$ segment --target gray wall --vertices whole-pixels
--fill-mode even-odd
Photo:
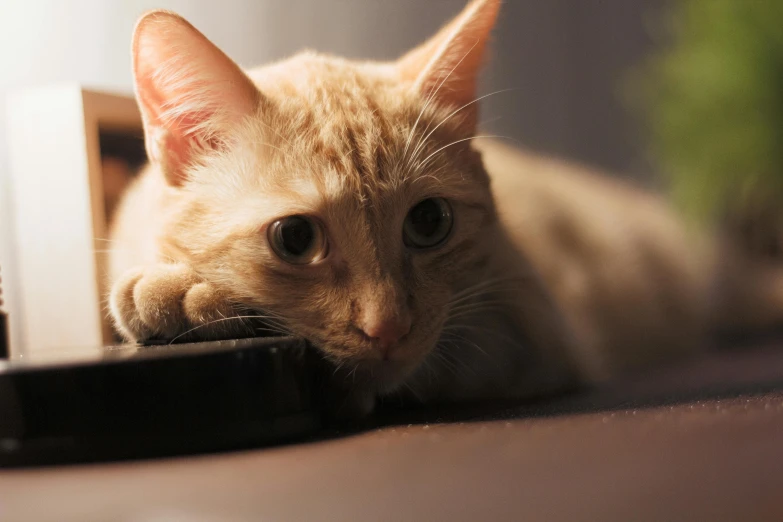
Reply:
[[[463,7],[467,0],[130,0],[111,2],[103,0],[0,0],[0,97],[10,89],[70,80],[96,87],[130,92],[131,79],[128,49],[133,23],[142,11],[159,6],[180,12],[242,65],[248,66],[283,57],[305,46],[358,58],[393,58],[426,38]],[[515,91],[488,98],[481,120],[494,120],[486,127],[532,148],[638,176],[646,171],[634,126],[615,96],[617,83],[624,69],[643,55],[649,44],[642,23],[646,14],[653,12],[663,0],[507,0],[495,38],[495,56],[487,71],[484,92],[511,87]],[[12,317],[12,333],[18,333],[18,314],[13,314],[21,294],[14,282],[15,265],[4,131],[4,103],[0,107],[0,264],[3,268],[3,285]]]
[[[572,158],[626,174],[642,175],[647,171],[635,123],[619,101],[618,90],[625,71],[649,50],[651,43],[644,23],[655,18],[664,0],[506,0],[495,36],[493,57],[486,72],[484,92],[510,88],[515,91],[489,98],[484,105],[483,120],[491,120],[488,129],[512,137],[527,146],[551,153]],[[338,0],[332,1],[291,0],[273,3],[264,27],[269,39],[269,46],[258,50],[252,58],[264,60],[287,55],[305,46],[355,57],[393,58],[427,37],[465,5],[466,0],[404,0],[386,1]]]
[[[664,0],[564,0],[532,1],[509,0],[497,34],[495,63],[490,67],[489,81],[492,89],[510,86],[518,89],[516,96],[492,100],[486,105],[487,117],[496,113],[504,117],[495,124],[500,131],[515,137],[528,146],[636,177],[644,177],[648,172],[638,121],[628,113],[621,100],[620,89],[629,67],[636,63],[650,51],[651,43],[646,26],[659,16]]]

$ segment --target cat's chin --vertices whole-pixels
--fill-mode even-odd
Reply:
[[[353,382],[364,385],[375,390],[379,394],[383,395],[397,390],[412,373],[415,369],[416,365],[410,361],[390,360],[360,360],[349,363],[350,368],[345,373],[345,377],[349,383]]]

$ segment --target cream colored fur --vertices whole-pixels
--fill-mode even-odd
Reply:
[[[475,139],[476,81],[485,45],[499,8],[499,0],[475,0],[434,38],[394,63],[358,63],[310,52],[245,74],[183,19],[165,11],[148,14],[138,24],[134,41],[134,70],[151,163],[125,197],[113,228],[111,311],[119,331],[129,340],[151,338],[209,338],[257,333],[259,327],[306,337],[337,365],[337,375],[357,391],[362,409],[370,409],[375,394],[402,393],[424,400],[530,395],[578,382],[594,381],[701,350],[716,313],[712,291],[718,270],[712,243],[687,234],[664,200],[576,166],[528,154],[499,143]],[[277,258],[267,244],[266,229],[275,219],[296,214],[314,215],[325,224],[331,251],[326,261],[310,266],[291,266]],[[456,227],[446,244],[432,251],[412,252],[402,242],[402,222],[410,208],[425,197],[445,197],[453,207]],[[412,327],[385,359],[357,324],[405,316],[412,318]]]

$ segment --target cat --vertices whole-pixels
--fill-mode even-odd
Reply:
[[[135,91],[143,119],[149,163],[124,196],[112,228],[110,311],[118,331],[129,341],[153,339],[210,339],[270,331],[304,336],[333,363],[360,414],[371,412],[378,396],[395,394],[423,402],[531,396],[604,379],[703,350],[712,327],[725,318],[766,323],[779,319],[781,291],[769,291],[778,274],[754,285],[721,276],[728,264],[716,239],[686,229],[664,199],[576,165],[533,155],[477,135],[477,81],[501,0],[474,0],[431,39],[392,63],[357,62],[311,52],[245,72],[184,19],[168,11],[147,12],[136,25],[132,47]]]

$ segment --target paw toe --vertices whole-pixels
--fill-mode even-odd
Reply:
[[[180,265],[164,265],[144,272],[143,276],[136,284],[133,291],[133,297],[138,314],[142,321],[153,334],[168,338],[178,334],[182,329],[185,322],[185,316],[182,304],[182,300],[188,289],[197,282],[197,277],[192,271]]]
[[[121,277],[113,286],[109,300],[111,312],[118,330],[126,339],[134,341],[148,337],[151,333],[139,316],[134,299],[134,288],[143,275],[142,269],[136,269],[128,272]]]

